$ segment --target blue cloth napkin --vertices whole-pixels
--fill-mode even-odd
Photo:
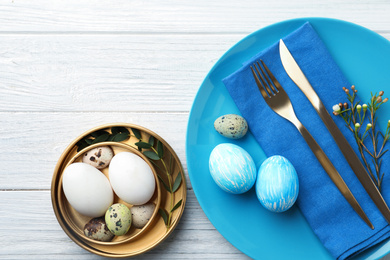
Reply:
[[[243,116],[247,121],[251,131],[267,156],[281,155],[287,158],[295,167],[299,177],[300,185],[300,191],[297,203],[302,213],[317,236],[332,255],[338,259],[345,259],[355,255],[386,239],[390,236],[390,228],[355,176],[327,129],[306,97],[287,75],[281,63],[279,53],[279,43],[277,42],[251,59],[240,69],[223,80],[230,94]],[[350,88],[351,85],[333,59],[322,41],[310,24],[306,24],[283,39],[285,43],[331,115],[358,155],[358,150],[353,135],[346,127],[342,118],[333,116],[332,105],[348,101],[342,87]],[[372,231],[360,218],[340,193],[328,176],[294,125],[279,116],[270,109],[263,99],[258,89],[249,66],[255,60],[260,59],[264,61],[279,81],[291,99],[297,116],[323,149],[335,166],[347,184],[375,227]],[[390,202],[390,165],[390,153],[386,153],[383,158],[382,169],[386,169],[382,192],[386,201]]]

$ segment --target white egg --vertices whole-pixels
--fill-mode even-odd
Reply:
[[[154,193],[155,189],[155,179],[151,168],[142,158],[130,152],[122,152],[117,154],[113,157],[109,166],[109,176],[112,188],[119,198],[128,203],[134,205],[139,205],[144,204],[150,200]]]
[[[65,195],[71,206],[78,212],[83,215],[88,216],[93,218],[103,216],[108,208],[112,205],[114,196],[110,183],[106,176],[100,171],[91,165],[84,163],[73,163],[64,170],[62,184]]]

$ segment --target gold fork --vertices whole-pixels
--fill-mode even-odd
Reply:
[[[265,101],[272,110],[280,116],[286,119],[295,125],[295,126],[301,134],[310,148],[328,175],[344,197],[356,212],[371,229],[374,229],[374,227],[340,175],[332,163],[308,131],[299,120],[296,116],[291,102],[287,94],[274,76],[262,60],[260,60],[261,64],[258,61],[251,66],[250,66],[257,85]]]

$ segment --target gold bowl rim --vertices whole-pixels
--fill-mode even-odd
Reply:
[[[55,166],[51,184],[51,198],[53,210],[58,222],[61,227],[71,240],[84,249],[95,254],[102,256],[116,258],[132,257],[146,252],[152,249],[168,238],[168,237],[174,230],[177,226],[183,214],[185,208],[187,195],[186,179],[183,167],[179,158],[171,146],[160,136],[154,132],[140,125],[129,123],[120,122],[116,123],[110,123],[97,126],[86,131],[75,139],[68,145],[60,156]],[[169,229],[162,237],[152,243],[137,251],[121,253],[114,253],[101,250],[97,248],[94,244],[80,239],[68,226],[63,217],[60,213],[57,204],[56,195],[58,187],[57,182],[58,177],[57,174],[63,166],[63,162],[67,159],[69,153],[82,138],[96,131],[112,127],[119,127],[134,128],[153,136],[157,139],[162,142],[172,155],[180,168],[180,170],[182,177],[182,183],[183,187],[182,192],[182,205],[176,219],[172,223]]]

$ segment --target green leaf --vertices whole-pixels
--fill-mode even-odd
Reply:
[[[93,139],[88,138],[83,140],[89,145],[91,145],[94,139]]]
[[[155,160],[160,160],[160,158],[157,154],[152,151],[144,151],[143,154],[150,159]]]
[[[163,159],[164,150],[163,143],[162,145],[161,141],[158,141],[157,146],[158,157],[161,159],[162,157]]]
[[[107,141],[109,137],[109,135],[106,131],[105,133],[99,136],[93,140],[92,144],[94,144],[102,142]]]
[[[151,135],[149,138],[148,142],[152,147],[154,144],[154,137]]]
[[[159,166],[156,162],[152,161],[150,161],[153,165],[159,169],[159,170],[164,171],[162,168],[162,167]]]
[[[118,133],[113,137],[113,141],[118,142],[124,141],[124,140],[128,139],[129,135],[128,133]]]
[[[158,211],[159,213],[163,219],[166,226],[168,225],[168,216],[165,210],[161,208],[160,207]]]
[[[111,130],[112,134],[117,135],[115,134],[123,133],[130,134],[129,130],[125,127],[112,127]]]
[[[88,144],[85,140],[85,139],[81,140],[76,144],[78,146],[77,151],[78,152],[87,147],[88,145]]]
[[[99,131],[92,132],[90,135],[96,138],[97,138],[102,135],[106,134],[110,134],[106,131],[104,130],[97,130]]]
[[[129,136],[130,132],[126,127],[119,127],[120,132],[123,133],[127,133]]]
[[[138,129],[132,128],[131,129],[131,130],[137,139],[140,139],[138,140],[142,139],[142,137],[141,133]]]
[[[171,153],[168,155],[170,155],[169,164],[170,173],[171,172],[175,171],[174,170],[174,165],[172,164],[173,162],[173,158]]]
[[[116,135],[112,134],[108,136],[110,137],[106,140],[109,141],[113,141],[113,140],[115,136]]]
[[[174,211],[181,206],[182,202],[182,198],[171,210],[170,212],[173,212]]]
[[[148,149],[152,147],[152,145],[148,143],[140,141],[140,142],[135,143],[136,146],[143,148]]]
[[[164,187],[167,191],[171,193],[170,187],[167,185],[160,175],[157,175],[159,180],[161,181]]]
[[[83,145],[81,144],[85,142],[85,139],[83,139],[79,140],[76,144],[76,146],[78,146]]]
[[[117,135],[115,134],[119,133],[119,127],[112,127],[111,130],[112,135]]]
[[[181,183],[182,178],[181,173],[182,172],[179,172],[175,180],[173,187],[173,192],[176,192],[179,187]]]

